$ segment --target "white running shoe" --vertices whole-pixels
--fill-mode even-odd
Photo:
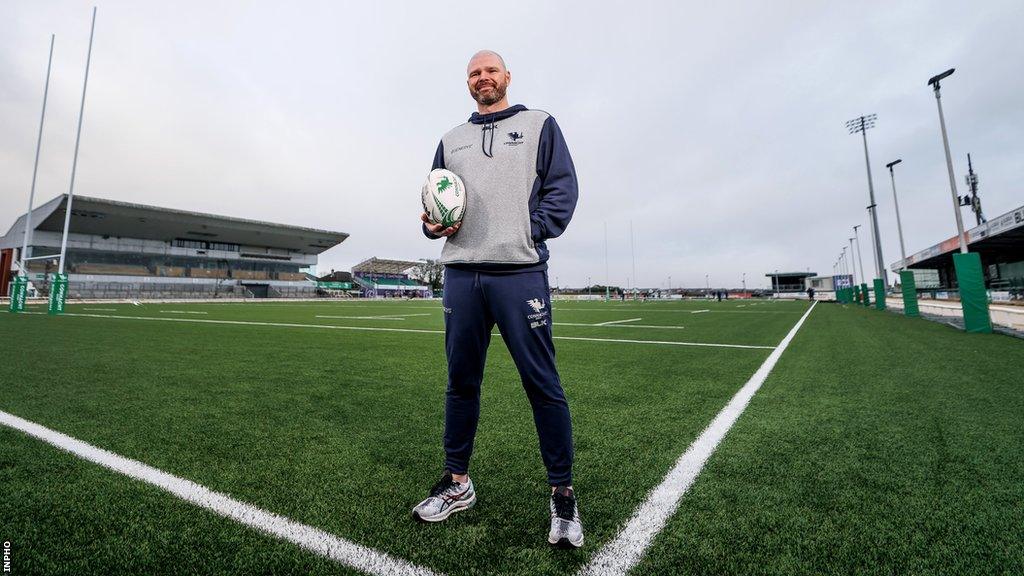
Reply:
[[[467,479],[467,483],[460,483],[453,480],[451,472],[445,471],[444,475],[434,486],[430,492],[430,496],[413,508],[412,515],[416,520],[424,522],[439,522],[444,520],[453,513],[470,508],[476,503],[476,497],[474,487],[471,479]]]
[[[561,547],[571,547],[578,548],[582,546],[584,538],[582,526],[575,497],[573,491],[567,487],[559,487],[552,493],[550,503],[551,522],[548,540],[550,544]]]

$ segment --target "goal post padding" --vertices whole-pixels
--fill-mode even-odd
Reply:
[[[981,264],[980,254],[975,253],[962,253],[953,255],[954,265],[958,282],[963,313],[965,331],[973,333],[991,333],[992,329],[988,301]]]
[[[917,295],[915,278],[913,272],[909,270],[904,270],[899,273],[901,281],[903,302],[904,304],[904,312],[907,317],[920,317]]]

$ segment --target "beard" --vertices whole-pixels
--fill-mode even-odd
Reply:
[[[475,89],[471,89],[471,94],[474,100],[483,105],[487,106],[499,102],[505,98],[507,89],[507,84],[500,83],[496,83],[491,91],[489,91],[485,96]]]

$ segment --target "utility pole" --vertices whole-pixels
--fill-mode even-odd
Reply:
[[[636,274],[635,246],[635,241],[633,231],[633,223],[630,219],[630,234],[631,244],[632,266],[632,276],[634,287],[638,282]]]
[[[891,178],[894,200],[894,204],[895,208],[902,259],[900,268],[901,270],[905,268],[906,255],[899,208],[895,184],[893,167],[903,160],[898,159],[885,165],[888,170],[889,170]]]
[[[944,148],[951,191],[954,207],[960,250],[961,253],[968,253],[967,245],[960,208],[959,196],[957,191],[947,133],[941,101],[940,84],[941,81],[954,73],[955,67],[944,72],[929,79],[928,84],[933,87],[934,93],[936,99]]]
[[[869,190],[869,199],[870,203],[867,208],[871,217],[871,222],[873,231],[875,268],[876,277],[882,279],[883,285],[887,285],[887,278],[884,268],[884,260],[882,254],[879,228],[877,216],[877,206],[875,201],[868,149],[866,138],[866,131],[874,127],[876,122],[876,114],[863,115],[846,123],[847,128],[851,134],[860,133],[862,134]]]
[[[857,249],[857,253],[861,274],[861,279],[862,283],[866,283],[866,279],[867,277],[863,265],[862,255],[859,244],[859,235],[858,230],[861,225],[854,225],[853,229],[855,233],[855,237]]]
[[[857,280],[858,276],[856,268],[856,262],[852,261],[852,257],[854,253],[854,238],[850,236],[849,241],[850,245],[851,267],[853,271],[853,279],[852,277],[853,284],[858,284]]]
[[[991,333],[992,329],[988,298],[980,254],[969,252],[958,196],[941,100],[940,82],[954,73],[955,69],[952,68],[929,79],[928,84],[933,87],[939,115],[941,130],[958,234],[960,253],[952,255],[957,281],[957,288],[960,295],[964,326],[965,331],[977,333]]]
[[[605,298],[606,302],[610,300],[609,273],[608,246],[607,225],[607,221],[604,222],[605,258],[606,269],[605,282],[606,289]]]

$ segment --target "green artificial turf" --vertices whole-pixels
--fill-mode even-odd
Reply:
[[[1024,341],[1004,336],[966,334],[946,326],[855,307],[818,306],[709,463],[635,574],[1024,574],[1024,388],[1020,371],[1024,363]]]
[[[479,505],[439,526],[412,523],[409,513],[441,473],[445,365],[440,333],[369,332],[244,324],[212,324],[192,320],[341,325],[436,330],[443,328],[436,302],[273,305],[81,305],[68,308],[74,314],[179,318],[166,321],[78,316],[0,315],[0,338],[17,344],[8,367],[16,377],[0,400],[1,409],[299,521],[439,571],[454,573],[561,574],[582,566],[601,542],[608,540],[679,455],[763,361],[770,350],[717,348],[588,341],[557,341],[560,370],[573,414],[577,453],[575,482],[587,528],[588,545],[580,551],[553,550],[546,544],[548,494],[529,405],[500,337],[493,338],[483,392],[481,424],[471,471],[478,489]],[[645,324],[683,326],[682,330],[556,327],[556,335],[663,340],[722,341],[714,327],[745,331],[746,340],[768,346],[780,340],[806,305],[756,315],[722,314],[718,324],[704,314],[692,325],[687,302],[674,307],[640,305],[593,310],[558,303],[553,313],[587,323],[642,316]],[[89,532],[81,529],[25,549],[41,563],[69,561]],[[204,542],[192,542],[183,528],[181,541],[153,543],[143,533],[144,546],[159,546],[168,555],[181,546],[192,555],[221,554]],[[40,520],[31,512],[7,502],[9,524],[16,535]],[[421,314],[401,321],[315,318],[319,315]],[[237,567],[212,561],[212,572],[244,571],[260,562],[257,548]],[[98,565],[117,565],[122,539],[98,545],[111,554]],[[47,492],[32,485],[32,475],[18,475],[13,482],[45,499]],[[122,504],[143,521],[150,516],[128,500]],[[34,450],[47,458],[57,450],[37,441]],[[104,519],[118,510],[75,510]],[[174,532],[175,517],[152,519]],[[149,571],[173,573],[169,566],[154,566]],[[171,315],[171,310],[208,313]]]
[[[555,335],[604,341],[556,340],[560,371],[571,406],[576,442],[575,481],[588,540],[582,551],[552,550],[547,544],[547,489],[528,402],[499,335],[492,339],[482,399],[482,416],[471,472],[478,489],[478,506],[439,525],[416,524],[408,514],[440,474],[445,376],[441,312],[437,301],[239,304],[69,305],[67,317],[0,314],[0,335],[7,351],[0,409],[282,515],[412,562],[449,574],[572,574],[609,540],[674,462],[771,352],[766,349],[697,347],[608,341],[637,340],[775,346],[806,310],[806,302],[555,302]],[[1024,363],[1024,342],[1003,336],[967,335],[941,325],[853,307],[819,304],[640,564],[635,574],[882,573],[1022,573],[1024,397],[1017,372]],[[349,570],[11,430],[0,427],[0,537],[13,539],[17,573],[38,574],[351,574]],[[316,326],[371,327],[384,331],[357,331]],[[617,326],[572,326],[635,319]],[[401,315],[401,320],[350,317]]]

